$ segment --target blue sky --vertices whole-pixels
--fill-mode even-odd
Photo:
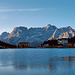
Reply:
[[[10,32],[12,31],[14,27],[23,26],[30,28],[31,27],[44,27],[48,24],[51,24],[57,26],[58,28],[67,26],[71,26],[74,30],[75,28],[75,0],[0,0],[0,33],[4,32],[5,31]]]

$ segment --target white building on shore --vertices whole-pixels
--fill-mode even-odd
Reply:
[[[58,45],[68,46],[66,45],[68,45],[68,39],[66,38],[60,38],[62,39],[58,39]]]

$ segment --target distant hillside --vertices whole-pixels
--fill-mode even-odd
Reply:
[[[13,45],[0,41],[0,46],[2,46],[4,48],[16,48],[16,45]]]
[[[14,45],[18,45],[19,42],[29,42],[30,44],[30,46],[39,46],[45,41],[55,39],[64,37],[62,38],[70,38],[74,36],[75,36],[75,30],[70,27],[71,26],[61,28],[57,28],[56,26],[48,24],[46,27],[38,28],[31,28],[27,29],[27,27],[15,27],[13,31],[7,36],[3,38],[2,37],[2,41],[6,42],[7,43],[13,44]]]

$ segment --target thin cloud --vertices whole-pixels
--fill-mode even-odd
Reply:
[[[9,12],[20,11],[38,11],[42,9],[0,9],[0,12]]]
[[[46,10],[46,9],[49,10],[53,10],[57,8],[38,8],[36,9],[0,9],[0,12],[9,12],[22,11],[35,11]]]

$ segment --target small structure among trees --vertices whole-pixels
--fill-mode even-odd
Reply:
[[[18,43],[18,48],[28,48],[29,46],[29,42],[22,42]]]
[[[44,41],[43,45],[42,43],[41,46],[42,47],[62,47],[69,48],[74,47],[75,49],[75,36],[71,38],[64,38],[52,40]]]
[[[66,38],[61,38],[63,39],[58,39],[58,45],[67,46],[68,44],[68,39]]]
[[[51,47],[59,45],[58,44],[57,40],[49,40],[47,41],[43,41],[45,42],[41,45],[43,46],[48,45],[48,47]]]

